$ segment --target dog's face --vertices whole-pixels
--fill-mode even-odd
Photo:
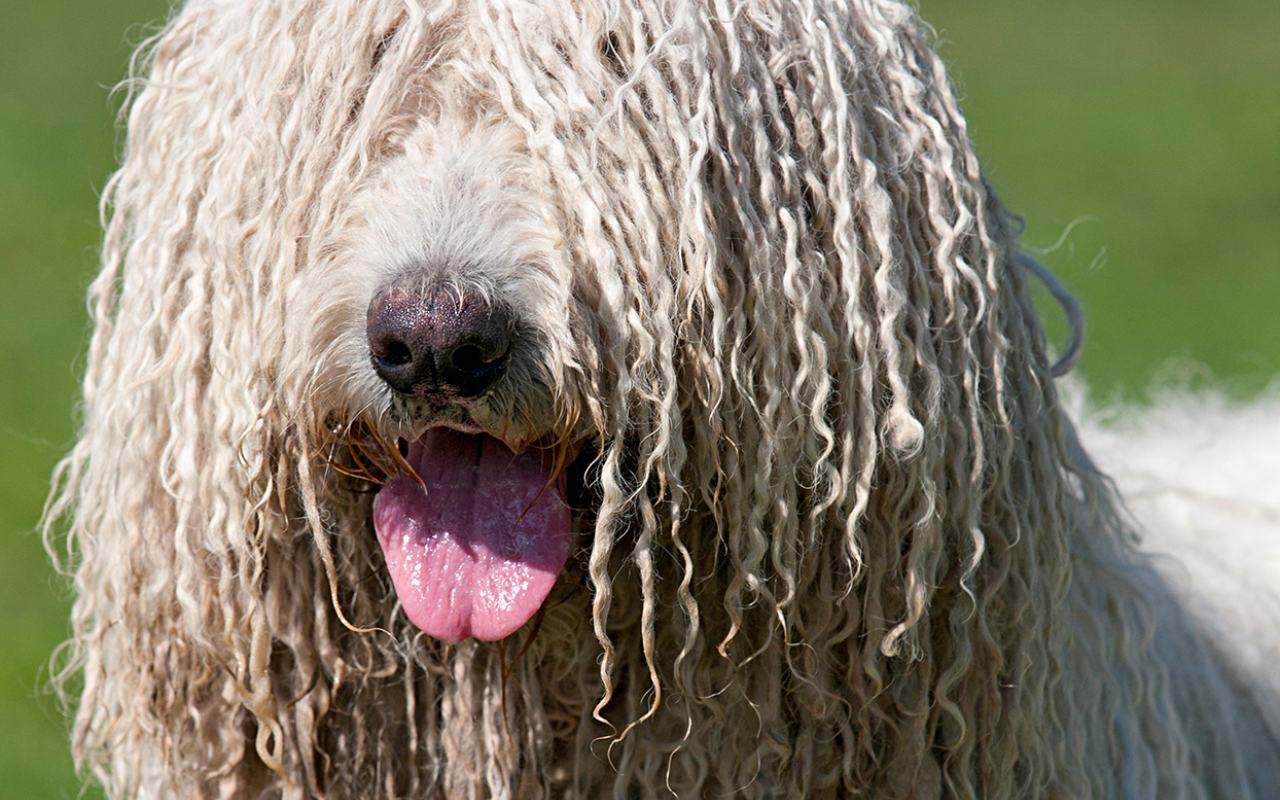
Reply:
[[[369,164],[337,176],[329,191],[348,192],[315,236],[289,290],[282,382],[295,384],[292,422],[327,428],[358,452],[367,438],[380,487],[365,529],[341,533],[376,537],[404,611],[420,629],[443,640],[504,638],[532,619],[568,561],[574,524],[568,501],[577,482],[599,487],[587,575],[592,588],[613,583],[612,543],[632,530],[642,551],[669,519],[693,513],[714,521],[674,546],[682,572],[728,554],[739,574],[714,599],[736,614],[745,589],[790,596],[798,573],[783,551],[801,540],[833,547],[841,584],[854,584],[867,537],[886,539],[885,559],[902,548],[893,540],[918,522],[901,520],[869,535],[860,523],[876,486],[929,495],[943,482],[928,466],[943,461],[944,430],[966,417],[941,410],[977,406],[985,366],[968,343],[996,305],[1002,236],[970,155],[951,141],[963,127],[911,121],[919,109],[895,111],[919,130],[827,97],[820,58],[794,59],[785,38],[763,37],[779,48],[747,82],[763,88],[741,95],[713,69],[699,90],[679,85],[686,72],[707,69],[696,49],[672,48],[666,66],[648,64],[645,28],[581,35],[573,16],[531,11],[508,20],[535,68],[524,78],[474,66],[503,58],[486,27],[458,34],[456,48],[425,72],[415,65],[379,123],[342,134],[360,142]],[[595,454],[600,481],[584,481],[565,465]],[[611,600],[605,592],[592,598],[595,630],[602,631]],[[764,578],[771,568],[789,576],[772,589]],[[835,80],[875,81],[856,70]],[[951,174],[943,203],[937,175]],[[942,204],[922,214],[917,197]],[[928,135],[930,160],[914,154]],[[846,545],[825,533],[847,530]],[[974,421],[959,436],[979,436]]]
[[[313,364],[310,403],[338,430],[360,422],[375,441],[397,448],[373,507],[374,526],[396,589],[408,617],[427,633],[446,640],[502,638],[524,624],[540,606],[566,561],[570,542],[570,516],[565,495],[564,463],[582,439],[568,367],[578,362],[572,323],[583,318],[549,204],[516,134],[501,122],[460,122],[448,118],[423,123],[394,145],[392,154],[353,195],[343,221],[316,272],[303,276],[292,293],[294,337]]]

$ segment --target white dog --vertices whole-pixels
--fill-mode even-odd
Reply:
[[[943,69],[906,6],[892,0],[596,3],[194,0],[152,42],[146,82],[132,103],[124,163],[112,183],[79,443],[60,468],[48,528],[67,527],[78,597],[65,678],[82,676],[74,752],[112,796],[1128,798],[1274,797],[1280,788],[1280,689],[1276,681],[1276,503],[1198,462],[1171,476],[1168,445],[1194,446],[1194,432],[1090,435],[1150,523],[1138,534],[1062,408],[1009,216],[983,179]],[[1262,413],[1223,417],[1274,459],[1277,425]],[[1135,542],[1148,535],[1177,560],[1141,555]],[[1146,503],[1141,484],[1175,496]]]

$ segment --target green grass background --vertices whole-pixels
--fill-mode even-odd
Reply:
[[[1095,391],[1140,400],[1147,386],[1169,372],[1168,364],[1199,364],[1193,373],[1239,397],[1259,391],[1280,373],[1280,52],[1280,4],[1272,0],[1233,0],[1212,4],[1184,0],[997,3],[992,0],[921,0],[923,14],[936,26],[986,168],[1010,206],[1027,217],[1027,243],[1046,248],[1071,233],[1044,259],[1085,302],[1091,333],[1081,368]],[[66,633],[67,590],[49,568],[34,531],[51,467],[70,441],[86,326],[82,293],[96,266],[96,198],[113,163],[115,106],[107,89],[123,75],[128,52],[166,8],[153,0],[94,2],[9,3],[0,14],[0,450],[0,736],[0,798],[76,797],[78,788],[65,747],[65,723],[44,688],[46,656]],[[1052,333],[1063,334],[1055,313],[1046,307]]]

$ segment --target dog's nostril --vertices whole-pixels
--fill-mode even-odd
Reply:
[[[400,341],[392,339],[384,345],[382,353],[377,356],[387,367],[398,367],[410,363],[413,359],[412,352],[409,346]]]
[[[494,340],[460,345],[448,354],[446,368],[441,376],[462,397],[468,398],[478,396],[486,390],[500,377],[507,354],[506,342]]]
[[[454,350],[450,358],[450,364],[454,369],[464,372],[473,372],[487,366],[496,359],[486,359],[480,347],[472,344],[466,344]]]

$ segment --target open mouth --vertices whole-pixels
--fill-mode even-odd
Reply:
[[[428,635],[452,643],[471,637],[483,640],[503,639],[526,623],[542,605],[567,560],[570,542],[570,511],[565,498],[565,479],[557,469],[555,448],[531,446],[518,455],[492,435],[435,427],[410,444],[405,459],[417,475],[399,474],[388,480],[374,499],[373,522],[397,595],[408,618]]]

